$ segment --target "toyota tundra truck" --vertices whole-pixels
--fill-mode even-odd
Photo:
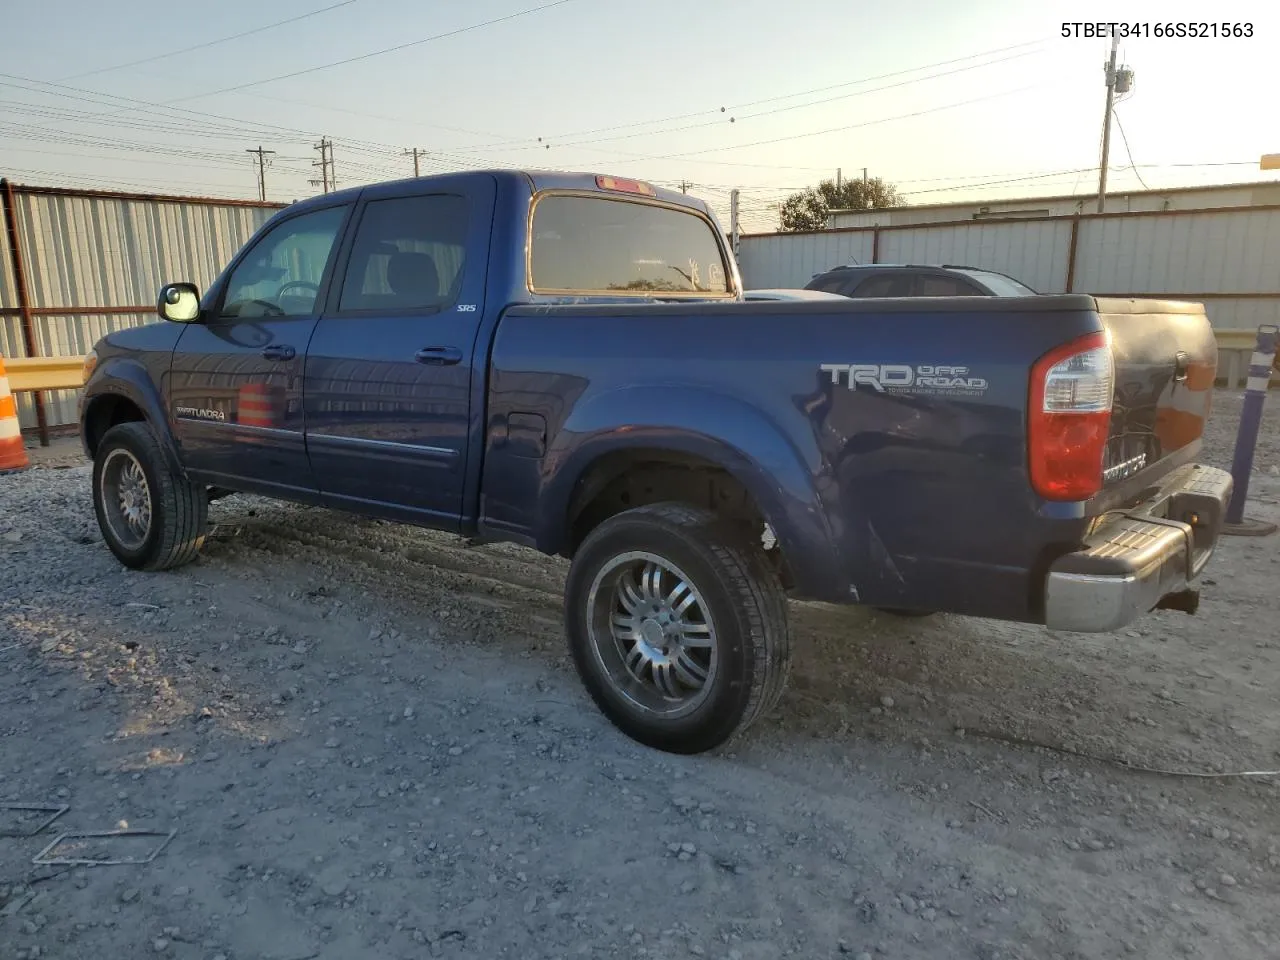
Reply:
[[[731,740],[779,702],[789,670],[788,596],[916,614],[942,612],[1039,624],[1064,633],[1114,631],[1157,607],[1196,612],[1196,580],[1213,552],[1232,484],[1228,473],[1197,463],[1216,372],[1216,344],[1201,305],[1072,295],[748,301],[723,231],[705,202],[634,180],[592,175],[495,171],[427,177],[331,192],[279,210],[203,293],[181,281],[159,290],[157,323],[108,334],[87,359],[80,422],[104,542],[125,567],[158,571],[193,561],[203,544],[210,500],[239,491],[443,530],[477,541],[510,541],[571,560],[563,601],[567,639],[578,673],[600,710],[627,735],[659,749],[695,754]]]

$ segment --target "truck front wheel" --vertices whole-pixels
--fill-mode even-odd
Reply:
[[[566,586],[566,622],[570,649],[579,675],[596,704],[619,729],[641,743],[674,753],[701,753],[733,739],[778,702],[785,686],[790,664],[786,599],[762,551],[741,529],[710,512],[679,503],[659,503],[626,511],[603,522],[587,536],[575,555]]]
[[[93,496],[95,511],[105,542],[120,562],[133,569],[160,570],[179,566],[193,560],[203,544],[207,525],[207,492],[204,486],[193,484],[170,471],[158,440],[145,422],[127,422],[111,428],[102,438],[95,454],[93,476]]]

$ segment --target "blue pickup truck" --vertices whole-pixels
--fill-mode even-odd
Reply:
[[[1213,551],[1230,489],[1230,475],[1196,463],[1216,372],[1216,343],[1200,305],[1069,296],[747,301],[723,231],[704,202],[634,181],[602,176],[498,171],[429,177],[334,192],[289,206],[266,223],[205,293],[178,282],[159,291],[160,322],[108,335],[87,359],[80,422],[104,541],[126,567],[157,571],[192,561],[204,541],[209,500],[243,491],[445,530],[482,541],[511,541],[572,560],[565,593],[566,635],[580,676],[604,714],[636,740],[670,751],[696,753],[729,741],[779,701],[790,668],[787,596],[919,614],[938,611],[1034,623],[1065,631],[1111,631],[1157,607],[1196,611],[1195,580]]]

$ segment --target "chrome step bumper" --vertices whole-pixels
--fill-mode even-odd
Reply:
[[[1079,550],[1060,557],[1050,566],[1045,587],[1045,622],[1048,629],[1079,632],[1107,632],[1121,628],[1151,610],[1162,606],[1194,612],[1198,595],[1191,585],[1214,551],[1232,489],[1232,477],[1224,470],[1193,464],[1176,472],[1155,498],[1096,531]]]

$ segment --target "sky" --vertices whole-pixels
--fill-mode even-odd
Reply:
[[[740,189],[743,230],[771,230],[786,194],[835,175],[884,177],[914,203],[1096,192],[1109,40],[1062,37],[1062,23],[1122,19],[1131,24],[1201,23],[1212,8],[1221,22],[1251,25],[1252,36],[1237,38],[1127,38],[1120,45],[1120,61],[1134,71],[1134,88],[1116,106],[1109,179],[1110,190],[1280,179],[1258,168],[1262,153],[1280,153],[1280,119],[1273,62],[1280,53],[1280,5],[1026,0],[904,0],[880,7],[835,0],[282,0],[276,2],[163,0],[52,0],[9,7],[0,28],[0,174],[16,182],[256,199],[258,174],[250,148],[273,150],[266,173],[268,200],[288,201],[319,193],[316,142],[330,138],[339,187],[412,175],[414,147],[423,173],[496,166],[590,170],[680,186],[709,200],[727,221],[729,190]]]

